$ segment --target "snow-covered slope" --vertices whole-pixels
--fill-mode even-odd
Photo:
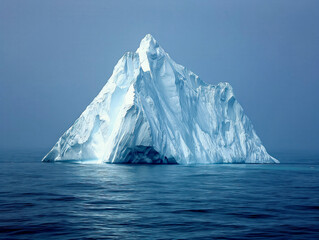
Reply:
[[[232,88],[228,83],[220,83],[214,86],[201,81],[197,75],[172,60],[158,44],[152,36],[148,34],[144,38],[136,52],[127,52],[119,61],[115,67],[112,75],[102,90],[70,128],[64,133],[48,154],[44,157],[42,161],[59,161],[72,160],[117,163],[168,163],[191,164],[227,163],[273,163],[278,161],[269,155],[256,134],[251,123],[234,96]]]

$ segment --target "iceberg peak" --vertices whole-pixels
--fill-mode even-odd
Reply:
[[[153,50],[158,47],[159,47],[159,45],[156,40],[151,34],[148,34],[141,40],[139,48],[147,50]]]
[[[136,52],[139,56],[139,57],[141,64],[141,68],[142,68],[144,72],[151,72],[151,70],[152,66],[156,65],[157,60],[162,58],[163,56],[167,55],[164,50],[158,43],[155,39],[151,34],[148,34],[141,40],[140,45]]]

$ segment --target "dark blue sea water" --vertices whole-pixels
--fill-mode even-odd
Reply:
[[[283,163],[276,165],[222,165],[200,166],[162,165],[92,165],[40,163],[45,151],[0,151],[0,239],[99,239],[103,238],[118,239],[292,239],[319,239],[319,155],[303,154],[274,154]]]

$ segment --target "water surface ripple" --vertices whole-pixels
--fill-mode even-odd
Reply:
[[[280,154],[274,155],[283,162],[278,165],[222,165],[200,166],[162,165],[136,165],[52,164],[39,162],[46,151],[0,151],[0,239],[7,239],[168,239],[319,239],[319,155],[295,154]]]

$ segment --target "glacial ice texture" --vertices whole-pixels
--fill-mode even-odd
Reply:
[[[149,33],[142,40],[136,52],[128,52],[119,60],[115,67],[112,75],[100,92],[75,122],[60,138],[48,154],[44,157],[42,161],[77,161],[81,162],[92,161],[100,163],[169,163],[192,164],[231,163],[275,163],[279,161],[270,156],[254,131],[253,126],[235,97],[231,85],[223,82],[216,85],[209,85],[188,69],[174,62]]]

